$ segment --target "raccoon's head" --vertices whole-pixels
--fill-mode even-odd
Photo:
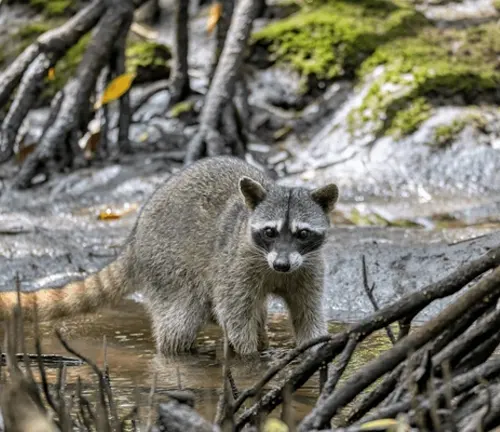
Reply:
[[[256,248],[263,253],[271,269],[280,272],[291,272],[297,270],[309,259],[317,256],[325,240],[330,224],[328,213],[333,209],[338,197],[338,188],[334,183],[314,190],[308,190],[304,188],[290,188],[275,186],[268,189],[258,182],[248,177],[241,177],[239,184],[239,189],[246,205],[251,211],[249,223],[251,241]]]

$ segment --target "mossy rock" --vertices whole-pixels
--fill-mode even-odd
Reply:
[[[137,84],[169,78],[170,72],[169,60],[173,57],[168,46],[156,42],[146,41],[128,41],[126,53],[127,59],[127,72],[135,72],[137,75],[134,81]]]
[[[381,46],[363,63],[358,72],[358,77],[363,80],[378,66],[384,65],[384,70],[373,82],[361,106],[350,114],[350,123],[351,131],[363,130],[363,125],[369,123],[373,133],[379,136],[387,134],[401,136],[415,131],[432,113],[432,106],[448,101],[465,105],[474,104],[480,100],[498,103],[497,89],[500,85],[500,60],[497,55],[500,50],[500,29],[495,22],[463,30],[427,28],[418,35],[394,40]]]
[[[431,145],[442,148],[443,147],[447,147],[465,127],[466,123],[464,119],[458,119],[453,121],[449,124],[444,124],[436,127],[434,132],[435,138],[434,142]]]
[[[270,24],[261,30],[252,35],[252,46],[255,52],[264,47],[268,54],[268,62],[285,64],[296,70],[305,78],[313,77],[317,80],[331,80],[343,77],[353,77],[359,65],[381,45],[396,38],[413,33],[428,22],[422,14],[400,2],[385,0],[327,0],[321,1],[317,0],[310,2],[298,12],[287,18]]]
[[[488,124],[488,120],[478,112],[471,112],[467,114],[455,119],[449,123],[437,126],[434,130],[434,140],[427,144],[433,147],[444,148],[452,144],[453,142],[465,127],[469,125],[484,132]]]

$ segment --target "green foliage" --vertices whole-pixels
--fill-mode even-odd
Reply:
[[[360,108],[352,112],[349,119],[352,131],[358,128],[367,121],[374,123],[374,130],[378,135],[387,133],[399,135],[413,132],[430,114],[429,102],[437,97],[452,97],[459,94],[466,103],[472,103],[485,94],[496,91],[500,83],[500,75],[498,55],[500,48],[500,28],[494,23],[463,30],[449,29],[445,30],[427,29],[416,36],[397,39],[379,47],[362,65],[358,71],[358,77],[364,79],[376,66],[383,65],[385,70],[373,83]]]
[[[332,79],[344,76],[352,76],[357,68],[379,45],[392,39],[412,32],[427,22],[424,17],[413,9],[389,0],[315,0],[309,2],[298,12],[290,17],[271,24],[254,34],[251,43],[266,46],[273,61],[288,64],[304,76],[313,76],[319,79]]]

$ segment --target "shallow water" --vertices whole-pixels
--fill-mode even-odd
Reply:
[[[109,366],[112,388],[121,416],[125,415],[137,402],[141,408],[140,415],[143,419],[147,412],[148,398],[153,377],[157,373],[155,401],[164,401],[169,398],[163,392],[180,388],[192,390],[196,396],[196,409],[206,418],[212,420],[215,414],[221,382],[222,350],[221,329],[214,325],[209,325],[200,332],[198,338],[199,353],[171,361],[156,355],[148,320],[142,305],[127,299],[114,310],[106,309],[99,313],[39,324],[42,337],[42,350],[44,354],[71,355],[66,352],[54,334],[54,329],[59,329],[70,346],[90,359],[102,368],[104,364],[103,338],[106,337],[106,359]],[[272,313],[269,318],[270,349],[261,355],[259,362],[252,367],[232,359],[230,368],[237,387],[241,391],[257,382],[267,368],[284,355],[294,345],[286,315]],[[347,374],[376,356],[391,345],[384,331],[371,335],[358,349]],[[90,366],[67,366],[67,390],[74,391],[78,376],[82,381],[84,394],[91,400],[95,399],[94,385],[97,381]],[[318,381],[316,376],[294,395],[293,405],[297,422],[303,418],[315,403],[318,393]],[[32,327],[28,322],[25,326],[26,345],[29,353],[35,353]],[[49,384],[57,383],[57,368],[47,368]],[[344,324],[330,323],[330,331],[334,332],[343,328]],[[266,388],[270,388],[280,380],[279,376]],[[3,329],[0,335],[3,341]]]

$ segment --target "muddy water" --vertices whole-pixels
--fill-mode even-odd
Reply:
[[[141,304],[127,300],[114,310],[107,309],[99,313],[48,323],[40,323],[43,354],[69,355],[55,336],[53,330],[58,328],[71,347],[96,363],[101,368],[104,364],[103,338],[106,337],[106,359],[109,367],[114,396],[122,416],[126,414],[137,402],[140,407],[140,417],[145,418],[147,413],[148,397],[153,375],[157,373],[156,401],[168,400],[165,391],[181,388],[191,390],[195,393],[197,410],[206,418],[212,420],[215,414],[219,390],[221,386],[221,364],[222,355],[221,330],[215,325],[208,326],[201,331],[198,337],[198,353],[180,358],[167,360],[157,355],[151,335],[149,321]],[[294,345],[286,317],[282,314],[271,314],[269,320],[270,349],[262,355],[258,363],[251,366],[232,359],[231,372],[239,390],[249,387],[255,383],[268,367],[280,358]],[[358,349],[348,373],[370,360],[389,347],[389,341],[384,332],[379,332],[367,339]],[[74,391],[78,376],[82,381],[84,393],[90,400],[94,400],[96,379],[90,366],[67,366],[67,390]],[[310,411],[318,395],[318,377],[313,377],[294,397],[293,405],[297,422]],[[25,330],[27,349],[29,353],[35,353],[32,327],[26,323]],[[57,380],[57,368],[47,368],[49,382],[54,385]],[[330,331],[335,332],[343,328],[342,324],[330,323]],[[278,376],[269,386],[273,386],[282,377]]]

